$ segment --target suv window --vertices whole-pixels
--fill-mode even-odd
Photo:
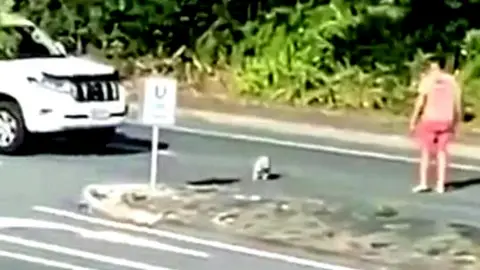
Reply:
[[[5,60],[6,59],[31,58],[44,57],[63,57],[63,55],[59,55],[52,52],[45,45],[40,42],[40,38],[35,36],[36,34],[34,28],[25,26],[18,26],[16,27],[12,27],[0,28],[0,58]]]

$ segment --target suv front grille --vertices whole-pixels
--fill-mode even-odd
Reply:
[[[120,80],[119,74],[116,70],[113,74],[89,75],[60,76],[44,73],[42,74],[49,79],[58,80],[69,80],[74,86],[71,93],[74,99],[79,102],[102,102],[119,100],[120,96],[119,84]]]
[[[99,101],[114,101],[119,99],[119,87],[118,82],[112,81],[90,81],[86,82],[75,82],[75,89],[72,94],[76,101],[82,102]]]

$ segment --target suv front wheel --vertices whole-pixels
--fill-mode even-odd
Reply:
[[[24,148],[28,132],[27,132],[20,107],[14,102],[6,101],[0,101],[0,153],[3,154],[11,155],[20,153]]]

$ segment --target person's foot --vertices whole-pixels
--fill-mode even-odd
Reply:
[[[445,193],[445,185],[439,184],[437,184],[436,191],[436,192],[441,194],[444,193]]]
[[[412,192],[415,193],[425,192],[429,190],[428,186],[427,185],[423,185],[421,184],[419,185],[418,185],[413,188],[412,187]]]

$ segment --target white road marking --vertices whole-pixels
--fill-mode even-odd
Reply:
[[[85,251],[66,247],[42,242],[7,235],[3,234],[0,234],[0,242],[5,242],[9,243],[23,246],[31,248],[38,249],[71,256],[89,260],[96,261],[108,264],[135,269],[142,270],[169,270],[171,269],[156,266],[134,261],[92,253]]]
[[[76,265],[49,259],[38,257],[28,255],[19,253],[15,253],[2,250],[0,250],[0,257],[4,257],[6,258],[18,260],[50,267],[52,268],[72,270],[97,270],[97,269],[78,266]]]
[[[117,244],[121,244],[153,249],[172,252],[179,254],[192,256],[202,258],[208,258],[209,254],[195,250],[187,249],[161,243],[147,239],[127,234],[114,231],[94,231],[62,223],[31,219],[4,217],[0,217],[0,229],[11,228],[32,228],[56,230],[66,231],[75,233],[85,238],[100,241],[104,241]]]
[[[177,132],[196,135],[219,138],[245,141],[257,143],[261,143],[293,148],[337,154],[353,156],[365,158],[371,158],[390,161],[409,163],[417,163],[419,160],[415,158],[371,151],[350,149],[318,144],[302,143],[297,141],[283,140],[270,137],[266,137],[237,133],[232,133],[209,130],[192,128],[179,126],[175,126],[171,127],[162,127],[162,129]],[[463,170],[467,171],[480,172],[480,166],[465,164],[453,163],[449,165],[451,168]]]
[[[267,251],[219,242],[219,241],[208,240],[181,234],[166,231],[147,228],[125,223],[116,222],[108,220],[86,216],[63,210],[42,206],[34,206],[32,209],[37,212],[53,215],[93,224],[100,225],[117,229],[131,231],[166,238],[173,239],[179,241],[216,248],[218,249],[245,254],[262,258],[286,262],[292,264],[307,266],[324,270],[360,270],[332,264],[320,262],[287,255]]]

